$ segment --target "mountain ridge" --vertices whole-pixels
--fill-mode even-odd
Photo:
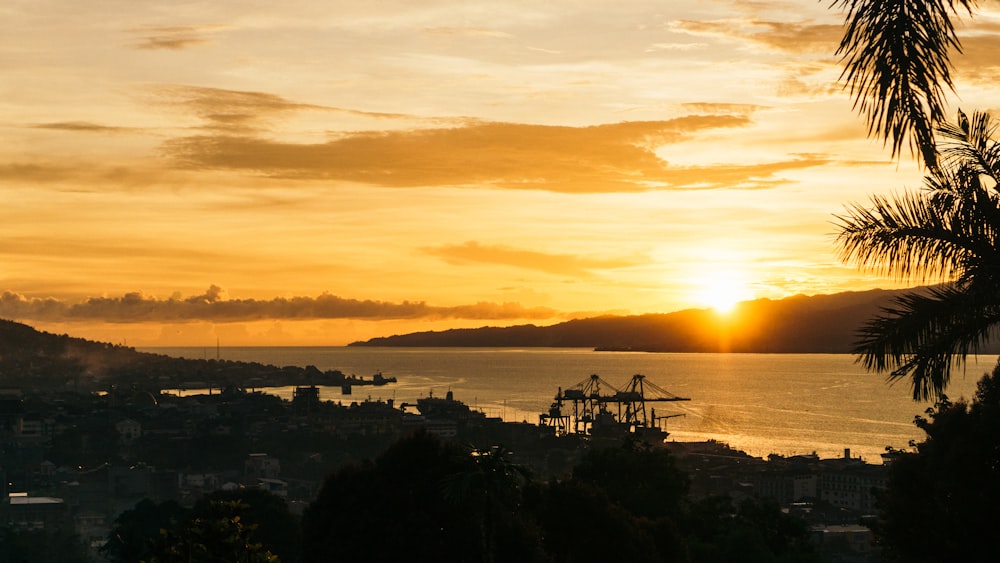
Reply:
[[[649,352],[828,353],[852,353],[858,329],[905,292],[928,290],[927,287],[896,290],[879,289],[807,296],[800,294],[778,300],[764,298],[740,303],[727,315],[708,309],[687,309],[670,313],[652,313],[628,316],[602,316],[571,320],[547,326],[529,324],[506,327],[487,326],[476,328],[418,332],[353,342],[350,346],[462,347],[560,347]],[[981,353],[999,353],[1000,347],[995,344]]]

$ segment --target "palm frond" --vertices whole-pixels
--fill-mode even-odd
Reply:
[[[898,298],[895,306],[883,309],[883,314],[872,320],[859,331],[859,339],[854,352],[859,355],[859,360],[869,371],[888,372],[890,381],[909,377],[914,400],[926,400],[941,396],[950,379],[952,368],[963,365],[968,355],[977,353],[981,345],[988,341],[992,332],[1000,322],[1000,297],[990,284],[978,284],[972,288],[952,284],[920,293],[909,293]]]
[[[931,170],[937,167],[934,133],[934,125],[943,119],[945,88],[953,89],[949,50],[962,50],[951,19],[960,6],[971,14],[976,0],[834,0],[832,4],[847,10],[845,32],[837,51],[846,65],[841,75],[854,100],[854,107],[866,117],[869,133],[891,144],[893,158],[900,154],[907,138],[911,153],[920,155]]]
[[[940,204],[925,194],[904,193],[893,198],[874,196],[870,209],[857,204],[848,206],[846,215],[835,216],[841,228],[836,240],[842,261],[857,263],[860,267],[903,280],[917,279],[924,281],[934,278],[945,280],[960,274],[967,255],[973,249],[947,213],[940,213]]]
[[[975,112],[970,120],[960,110],[957,123],[942,123],[938,128],[938,133],[942,139],[939,145],[941,165],[956,171],[963,171],[971,177],[976,177],[978,181],[989,177],[988,187],[995,189],[1000,178],[1000,144],[995,141],[996,126],[989,114],[984,112]]]

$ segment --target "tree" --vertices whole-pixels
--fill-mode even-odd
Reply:
[[[573,478],[596,486],[604,490],[612,501],[619,503],[632,514],[653,519],[665,516],[676,517],[680,512],[690,486],[688,476],[676,467],[673,457],[666,448],[654,448],[646,444],[630,440],[622,443],[620,447],[591,448],[573,471]]]
[[[959,111],[959,123],[940,126],[940,166],[926,175],[924,190],[890,197],[872,197],[872,207],[850,206],[846,215],[838,217],[841,229],[837,239],[843,260],[904,280],[938,278],[945,283],[924,292],[911,291],[898,298],[895,307],[888,308],[862,328],[855,351],[869,370],[888,373],[891,379],[910,377],[914,400],[940,397],[949,382],[952,366],[963,363],[967,355],[976,353],[1000,322],[1000,208],[1000,145],[993,138],[995,127],[987,113],[975,113],[971,120]]]
[[[946,561],[993,561],[996,557],[996,539],[1000,529],[1000,363],[991,374],[983,376],[971,404],[943,399],[928,411],[928,418],[918,416],[915,422],[926,435],[924,441],[916,445],[916,452],[899,452],[890,469],[887,489],[878,499],[879,519],[874,528],[876,536],[888,554],[901,561],[919,562]]]
[[[264,490],[255,488],[246,488],[233,491],[215,491],[196,503],[192,510],[194,517],[209,518],[217,514],[216,507],[221,503],[236,503],[240,508],[238,514],[241,524],[254,530],[253,539],[265,549],[286,562],[294,562],[298,560],[300,551],[301,535],[298,518],[291,513],[285,499]]]
[[[218,554],[243,553],[252,560],[275,561],[279,558],[286,561],[298,560],[300,541],[298,520],[290,514],[285,500],[261,489],[241,489],[234,491],[216,491],[198,501],[192,509],[188,509],[171,500],[158,504],[146,498],[116,518],[114,527],[101,551],[107,559],[114,562],[133,563],[140,561],[171,561],[193,555],[226,557]],[[267,559],[264,554],[273,554],[275,559]]]
[[[472,462],[465,471],[446,476],[442,481],[442,489],[445,499],[473,517],[479,529],[480,547],[484,561],[491,563],[496,560],[501,546],[512,542],[499,542],[500,531],[518,532],[517,527],[512,525],[520,505],[521,488],[530,481],[530,473],[527,468],[512,462],[511,453],[501,446],[493,446],[488,448],[469,448],[468,457]],[[523,542],[514,542],[523,546]]]
[[[131,509],[123,512],[116,518],[108,539],[100,550],[106,558],[113,562],[130,563],[147,559],[152,555],[154,542],[160,538],[160,530],[172,529],[180,525],[188,519],[188,510],[173,501],[167,501],[159,504],[149,499],[143,499]]]
[[[937,169],[938,157],[935,147],[934,128],[944,117],[944,88],[953,89],[949,50],[962,50],[951,19],[962,8],[971,15],[976,4],[976,0],[834,0],[832,5],[847,9],[845,33],[837,51],[846,64],[842,76],[854,100],[855,108],[865,116],[870,134],[890,143],[893,157],[898,156],[907,138],[911,152],[920,156],[931,171]]]
[[[187,525],[179,530],[163,530],[161,539],[155,543],[152,554],[147,563],[189,563],[194,561],[206,563],[281,563],[279,558],[253,539],[256,525],[243,523],[242,515],[250,506],[238,501],[212,501],[206,515],[193,518]]]
[[[469,471],[472,461],[460,447],[440,441],[435,435],[419,432],[397,442],[373,462],[345,466],[327,478],[315,501],[305,511],[302,523],[303,539],[302,558],[303,562],[412,560],[417,561],[477,561],[482,559],[480,537],[474,519],[445,499],[443,482],[449,476]]]
[[[811,541],[807,523],[800,518],[783,512],[778,502],[770,498],[747,498],[736,504],[729,496],[709,496],[693,502],[683,523],[688,540],[692,563],[720,563],[732,561],[751,562],[808,562],[821,560]]]
[[[554,563],[581,563],[615,561],[628,561],[638,563],[655,563],[663,560],[658,553],[655,541],[644,526],[642,521],[615,502],[600,488],[588,483],[574,479],[566,481],[551,481],[531,504],[531,512],[535,514],[544,532],[545,549]]]

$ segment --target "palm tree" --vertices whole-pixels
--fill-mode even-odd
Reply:
[[[848,207],[847,214],[837,217],[840,229],[837,240],[843,260],[901,280],[926,282],[935,279],[945,282],[927,291],[910,291],[862,328],[855,352],[869,371],[888,372],[891,379],[910,377],[914,400],[940,398],[949,382],[952,367],[963,365],[968,354],[975,354],[1000,322],[1000,148],[993,137],[996,129],[987,113],[975,113],[971,120],[959,111],[958,123],[939,126],[938,166],[928,172],[923,190],[889,197],[874,196],[870,209],[856,204]]]
[[[503,519],[513,515],[518,507],[522,487],[530,481],[531,473],[527,468],[512,461],[510,452],[501,445],[481,449],[470,446],[468,453],[470,462],[466,471],[447,476],[442,482],[442,492],[446,499],[456,504],[468,506],[471,514],[477,521],[480,532],[480,546],[484,562],[495,562],[497,547],[497,526]]]
[[[847,9],[845,33],[837,51],[846,65],[841,76],[850,91],[856,109],[865,116],[870,134],[891,143],[892,157],[900,155],[904,142],[908,137],[910,152],[920,156],[932,172],[938,165],[933,128],[944,118],[944,88],[953,89],[950,68],[949,50],[962,51],[951,18],[962,8],[971,15],[977,0],[833,0],[832,6]]]

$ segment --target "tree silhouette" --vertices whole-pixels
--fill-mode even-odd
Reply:
[[[244,523],[242,513],[249,509],[249,505],[238,501],[211,501],[207,514],[192,519],[187,525],[178,530],[163,530],[161,539],[155,543],[148,563],[188,563],[196,561],[202,563],[280,563],[280,559],[252,538],[257,525]]]
[[[461,448],[443,442],[434,435],[419,432],[400,440],[373,462],[345,466],[328,477],[316,499],[303,514],[303,562],[412,560],[417,561],[476,561],[481,548],[474,520],[444,499],[442,482],[446,477],[469,470],[470,461]]]
[[[202,557],[197,561],[213,561],[220,557],[241,553],[251,561],[296,561],[299,555],[300,533],[298,521],[290,514],[285,500],[266,491],[258,489],[242,489],[234,491],[216,491],[199,500],[192,509],[187,509],[172,500],[158,504],[149,499],[144,499],[116,518],[114,527],[101,551],[109,561],[124,563],[134,563],[138,561],[187,561],[186,557]]]
[[[154,543],[161,537],[160,530],[175,529],[188,519],[188,510],[171,500],[159,504],[149,499],[143,499],[132,508],[119,514],[106,542],[100,550],[108,560],[120,563],[132,563],[150,558],[153,552]]]
[[[299,559],[301,536],[299,521],[290,511],[286,500],[265,490],[254,488],[245,488],[232,491],[215,491],[197,502],[192,510],[194,516],[203,518],[218,515],[217,507],[221,502],[224,507],[228,503],[237,503],[240,523],[244,526],[253,528],[253,541],[285,562],[294,562]]]
[[[473,516],[480,530],[480,548],[485,562],[490,563],[496,560],[498,549],[498,528],[510,524],[515,518],[520,505],[521,488],[530,480],[530,473],[525,467],[515,463],[510,459],[511,453],[502,446],[493,446],[488,448],[470,448],[468,458],[471,462],[466,470],[446,476],[442,481],[442,489],[445,499],[464,509]]]
[[[916,452],[899,452],[890,469],[887,490],[878,498],[879,519],[874,529],[880,542],[890,554],[902,561],[922,562],[943,561],[993,561],[996,557],[997,536],[1000,531],[1000,364],[979,382],[977,392],[971,404],[943,399],[928,411],[929,418],[917,417],[916,423],[926,434],[925,440],[916,445]]]
[[[863,327],[855,350],[868,370],[888,372],[891,379],[910,377],[914,400],[941,396],[949,382],[952,366],[963,363],[968,354],[977,352],[1000,321],[1000,207],[1000,145],[992,137],[996,129],[986,113],[975,113],[971,120],[960,112],[958,123],[940,126],[940,166],[926,176],[924,190],[890,197],[873,197],[872,207],[850,206],[846,215],[839,217],[840,232],[837,238],[843,260],[904,280],[939,278],[946,282],[926,292],[911,291],[898,298],[895,305]]]
[[[688,476],[676,467],[673,456],[665,448],[654,448],[646,444],[627,439],[619,447],[595,448],[590,449],[573,471],[573,479],[595,485],[606,491],[611,500],[620,504],[630,512],[639,516],[653,519],[666,516],[675,517],[680,513],[690,485]]]

